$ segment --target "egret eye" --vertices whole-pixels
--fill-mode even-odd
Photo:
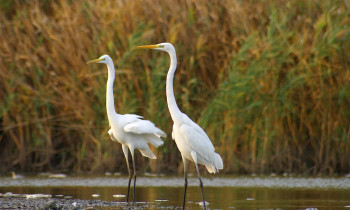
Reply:
[[[164,45],[158,45],[159,48],[164,48]]]

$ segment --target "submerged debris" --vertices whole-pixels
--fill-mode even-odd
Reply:
[[[26,197],[27,199],[38,198],[48,198],[52,197],[52,195],[46,194],[27,194]]]
[[[20,174],[16,174],[16,173],[12,171],[11,173],[12,177],[12,179],[20,179],[24,178],[24,176]]]
[[[159,202],[166,202],[170,200],[165,199],[157,199],[154,201]]]
[[[203,202],[202,200],[201,202],[197,202],[197,205],[198,203],[201,207],[202,206],[204,205]],[[209,204],[209,202],[205,201],[205,204],[207,207]]]
[[[113,196],[113,197],[117,198],[121,198],[126,196],[122,194],[116,194],[114,195]]]
[[[74,199],[54,198],[50,195],[40,194],[17,194],[9,193],[1,194],[0,192],[0,205],[2,209],[69,209],[84,208],[109,207],[126,207],[126,202],[112,202],[97,200],[86,200]],[[34,198],[36,199],[29,199]]]
[[[39,198],[49,198],[53,196],[49,194],[15,194],[11,192],[8,192],[3,194],[1,193],[0,192],[0,197],[11,198],[24,198],[28,199]]]
[[[64,174],[51,174],[47,176],[50,178],[65,178],[68,176]]]

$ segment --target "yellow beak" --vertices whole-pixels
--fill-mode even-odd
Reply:
[[[102,60],[100,59],[96,59],[86,62],[86,64],[95,63],[96,63],[100,61]]]
[[[135,49],[152,49],[159,48],[159,46],[157,45],[145,45],[143,46],[139,46]]]

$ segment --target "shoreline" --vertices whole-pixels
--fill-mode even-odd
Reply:
[[[81,209],[99,207],[118,207],[123,208],[128,206],[126,202],[105,201],[99,200],[86,200],[66,198],[40,197],[42,198],[29,198],[22,196],[21,197],[17,196],[9,196],[7,197],[0,197],[0,209]],[[138,203],[135,204],[138,205]]]

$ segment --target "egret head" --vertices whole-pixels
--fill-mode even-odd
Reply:
[[[152,49],[164,51],[169,53],[171,52],[175,52],[175,50],[174,46],[170,43],[161,43],[154,45],[150,45],[138,46],[137,49]]]
[[[102,55],[100,58],[93,60],[87,62],[87,64],[94,63],[102,63],[106,64],[113,63],[113,62],[110,56],[108,55]]]

